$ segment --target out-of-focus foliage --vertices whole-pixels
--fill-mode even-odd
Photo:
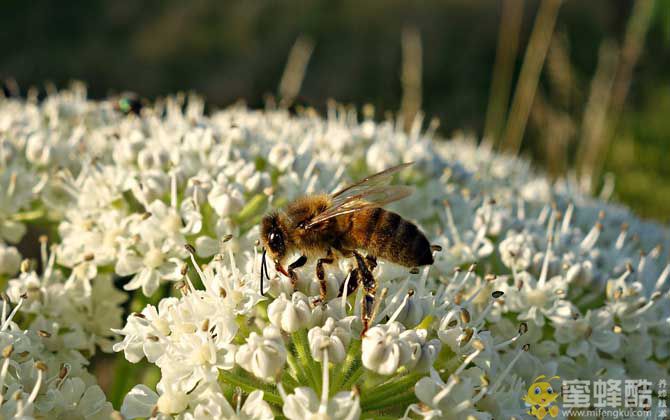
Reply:
[[[204,94],[210,106],[225,106],[241,98],[253,107],[262,107],[266,93],[275,93],[291,47],[299,35],[308,36],[316,43],[300,93],[301,99],[323,111],[328,97],[347,103],[373,103],[378,119],[401,108],[401,34],[403,27],[414,26],[420,32],[423,48],[422,107],[429,117],[440,117],[442,133],[463,129],[482,134],[498,37],[501,3],[484,0],[425,1],[421,2],[385,1],[360,2],[354,1],[219,2],[211,0],[189,2],[163,1],[132,2],[74,1],[59,3],[43,1],[30,2],[5,1],[0,19],[0,42],[4,46],[0,61],[0,77],[14,77],[23,89],[49,80],[62,87],[71,79],[85,80],[93,97],[103,97],[115,91],[130,90],[149,98],[168,92],[191,89]],[[665,117],[670,111],[670,7],[666,1],[656,1],[654,13],[641,57],[634,68],[630,90],[604,166],[616,175],[616,195],[642,215],[667,221],[670,208],[667,165],[662,164],[670,145],[670,121]],[[564,38],[573,72],[574,96],[564,109],[578,123],[581,119],[589,85],[597,66],[599,47],[605,39],[622,44],[633,1],[589,1],[565,0],[561,6],[554,35]],[[547,136],[543,127],[532,127],[532,120],[524,137],[524,150],[542,164],[549,160],[542,146]],[[539,2],[530,0],[525,2],[515,74],[519,71]],[[557,101],[547,71],[543,71],[538,92],[551,103]],[[571,150],[578,149],[572,140]]]

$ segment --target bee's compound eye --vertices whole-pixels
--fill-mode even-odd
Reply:
[[[540,387],[536,387],[534,391],[535,394],[538,395],[542,392],[541,391]]]
[[[268,241],[271,248],[275,250],[279,249],[283,244],[282,236],[280,234],[273,232],[268,237]]]
[[[553,390],[550,386],[548,389],[547,387],[547,393],[549,394],[553,394]]]

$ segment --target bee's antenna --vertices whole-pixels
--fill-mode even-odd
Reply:
[[[260,291],[261,295],[264,295],[264,287],[263,283],[264,279],[264,272],[266,257],[266,252],[265,248],[263,248],[262,259],[260,269]]]
[[[266,257],[266,250],[267,249],[263,248],[262,260],[261,264],[260,275],[260,289],[261,295],[265,296],[264,295],[264,284],[263,286],[264,279],[264,275],[268,277],[267,278],[269,281],[269,276],[267,272]]]

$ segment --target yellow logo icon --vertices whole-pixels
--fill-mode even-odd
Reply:
[[[561,378],[558,376],[554,376],[545,381],[539,381],[547,376],[543,375],[539,375],[534,381],[529,388],[527,394],[521,398],[529,409],[527,413],[535,417],[539,420],[543,419],[548,415],[554,418],[558,415],[559,409],[558,405],[551,405],[555,402],[559,395],[552,387],[549,381]]]

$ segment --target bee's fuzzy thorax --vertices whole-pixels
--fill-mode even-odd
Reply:
[[[331,200],[327,194],[317,194],[315,195],[309,195],[301,197],[288,204],[285,214],[291,227],[298,227],[300,223],[309,220],[330,206]]]

